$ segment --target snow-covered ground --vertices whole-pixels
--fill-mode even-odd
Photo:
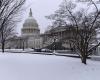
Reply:
[[[23,53],[21,52],[26,52],[35,51],[32,49],[23,49],[25,50],[21,49],[5,49],[5,52],[18,52]],[[2,52],[2,49],[0,49],[0,52]]]
[[[1,54],[0,52],[0,80],[100,80],[100,62],[98,61],[93,61],[89,60],[87,61],[87,65],[82,64],[80,60],[81,59],[73,58],[65,57],[61,56],[49,55],[30,54],[18,54],[14,53],[14,54],[7,53]]]

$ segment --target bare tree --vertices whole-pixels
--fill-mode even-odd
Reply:
[[[16,34],[15,30],[15,26],[17,26],[9,22],[8,21],[6,25],[5,23],[3,30],[1,32],[1,36],[0,34],[1,38],[2,48],[2,52],[4,52],[5,46],[5,42],[8,43],[6,42]],[[8,26],[9,26],[9,27],[8,28]]]
[[[8,39],[8,35],[12,35],[14,28],[14,27],[17,21],[18,22],[17,18],[18,20],[18,15],[21,10],[21,8],[25,2],[27,0],[1,0],[0,9],[0,30],[1,36],[0,34],[2,47],[2,52],[4,52],[4,48],[5,40]]]
[[[100,12],[95,2],[91,0],[85,0],[87,1],[87,5],[86,5],[87,7],[79,9],[80,10],[75,10],[77,6],[77,4],[70,1],[71,2],[68,2],[65,0],[63,4],[60,7],[60,8],[57,13],[53,14],[53,18],[50,18],[56,20],[58,17],[59,16],[60,17],[68,23],[66,24],[70,24],[72,27],[69,28],[70,32],[72,32],[72,38],[69,39],[69,43],[70,42],[74,45],[78,55],[80,56],[82,63],[86,64],[87,57],[92,54],[93,50],[95,50],[100,44],[100,43],[97,43],[94,47],[92,44],[96,42],[96,30],[100,28]],[[95,9],[91,11],[90,12],[90,8],[94,9],[93,8]],[[60,14],[57,16],[54,14]]]

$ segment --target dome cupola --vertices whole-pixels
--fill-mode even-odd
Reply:
[[[25,21],[23,25],[22,31],[22,35],[31,35],[29,34],[33,35],[41,33],[40,32],[40,30],[39,30],[37,21],[33,18],[32,11],[30,8],[29,16]]]
[[[25,21],[23,25],[23,27],[32,27],[36,29],[38,29],[38,25],[37,21],[33,18],[32,14],[32,10],[30,8],[29,16]]]

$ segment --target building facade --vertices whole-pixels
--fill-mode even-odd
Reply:
[[[58,49],[63,49],[62,48],[64,49],[71,49],[73,47],[72,44],[70,44],[68,39],[71,37],[71,32],[69,32],[68,27],[64,26],[60,26],[62,27],[56,27],[48,31],[47,31],[42,35],[43,39],[43,45],[44,43],[43,47],[46,47],[50,45],[53,47],[55,45],[51,45],[55,43],[56,44],[57,44],[56,48],[57,47]],[[59,47],[61,48],[58,48],[58,46],[63,46],[61,47],[63,48]],[[59,45],[58,44],[61,44]]]

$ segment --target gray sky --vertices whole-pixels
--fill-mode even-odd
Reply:
[[[33,15],[33,16],[37,21],[38,22],[41,33],[42,33],[46,30],[47,26],[51,24],[50,22],[51,21],[47,19],[44,17],[53,13],[55,12],[53,11],[56,11],[59,7],[59,5],[64,1],[62,0],[26,0],[25,7],[24,5],[25,9],[22,14],[22,18],[21,16],[22,21],[18,24],[17,28],[17,32],[18,32],[20,36],[21,31],[22,26],[23,28],[23,24],[26,18],[27,20],[30,8],[32,9]],[[82,5],[82,4],[77,7],[84,7],[85,5],[86,4]]]
[[[33,16],[37,21],[39,25],[39,27],[42,33],[44,32],[46,28],[50,23],[51,22],[44,17],[51,14],[54,12],[54,11],[58,9],[60,4],[63,0],[26,0],[25,8],[26,10],[24,12],[22,17],[20,18],[22,18],[22,22],[18,23],[21,25],[18,25],[17,30],[17,31],[20,35],[20,33],[24,20],[28,17],[29,11],[29,9],[32,8]]]

